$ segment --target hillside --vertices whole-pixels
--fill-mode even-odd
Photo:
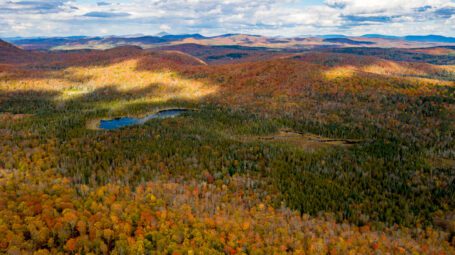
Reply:
[[[257,35],[243,34],[225,34],[213,36],[204,36],[200,34],[163,34],[154,36],[148,35],[91,37],[81,36],[38,38],[10,38],[9,42],[29,50],[70,50],[93,49],[108,49],[126,45],[133,46],[137,46],[148,49],[153,48],[185,44],[194,44],[210,46],[230,46],[253,47],[263,47],[275,50],[298,49],[313,49],[355,47],[398,48],[402,49],[435,47],[442,46],[454,46],[455,43],[452,38],[440,36],[417,36],[397,37],[378,35],[368,35],[357,37],[353,36],[331,35],[296,37],[270,37]]]
[[[339,53],[353,54],[363,56],[373,56],[396,61],[419,62],[425,62],[430,64],[439,65],[453,65],[455,62],[455,56],[446,51],[451,49],[449,45],[444,47],[439,47],[419,48],[421,47],[406,49],[397,49],[395,48],[389,49],[373,47],[368,48],[362,47],[350,47],[342,48],[324,49],[324,51]],[[437,48],[443,49],[448,53],[442,54],[434,54],[434,49],[439,49]]]
[[[201,59],[208,63],[215,64],[219,64],[234,63],[252,61],[258,61],[272,58],[279,55],[281,55],[285,52],[270,51],[265,48],[257,47],[229,46],[228,45],[218,46],[214,46],[195,44],[181,44],[166,46],[159,47],[151,51],[174,50],[184,52],[191,55]]]
[[[408,58],[407,53],[417,56],[433,56],[432,60],[448,59],[428,49],[378,49],[350,48],[307,50],[271,50],[267,47],[244,47],[249,39],[253,45],[270,44],[286,44],[285,39],[272,39],[258,36],[226,35],[224,39],[192,35],[180,42],[203,41],[207,44],[179,43],[146,49],[135,46],[124,46],[103,50],[35,52],[25,51],[6,43],[1,43],[0,58],[0,83],[0,253],[13,254],[341,254],[455,254],[455,190],[454,181],[455,159],[455,69],[453,65],[436,65]],[[150,118],[147,122],[112,130],[103,130],[100,126],[101,120],[128,121],[169,109],[185,109],[186,113],[170,118]],[[238,45],[216,45],[221,41],[226,44],[237,39]]]
[[[15,63],[23,61],[29,61],[34,57],[38,54],[31,53],[21,49],[11,44],[4,41],[0,40],[0,63]]]

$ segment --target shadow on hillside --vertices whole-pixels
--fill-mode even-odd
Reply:
[[[324,73],[332,68],[343,68],[349,66],[355,66],[364,69],[381,67],[386,69],[403,67],[402,63],[395,66],[384,66],[384,60],[376,57],[358,56],[348,54],[330,53],[319,53],[313,52],[301,54],[290,54],[286,57],[272,59],[259,63],[251,62],[234,64],[210,66],[203,66],[192,57],[181,54],[156,51],[147,51],[134,47],[120,47],[109,50],[101,51],[86,51],[49,53],[47,58],[33,62],[16,65],[16,70],[6,70],[0,78],[8,81],[30,79],[44,80],[49,79],[62,79],[71,83],[86,83],[94,78],[89,75],[66,72],[67,67],[104,67],[120,63],[129,60],[137,60],[136,71],[172,71],[185,78],[195,80],[200,80],[206,78],[214,85],[225,84],[230,85],[234,82],[242,83],[246,79],[253,80],[257,78],[275,80],[273,71],[279,74],[280,70],[268,67],[271,63],[279,68],[283,67],[283,62],[288,62],[286,66],[293,65],[303,70],[295,70],[308,75],[307,80],[319,82],[315,77],[324,78]],[[428,66],[424,66],[428,73],[435,74],[437,70]],[[295,75],[290,69],[286,76]],[[410,70],[420,67],[409,66]],[[289,79],[283,76],[284,81]],[[307,72],[308,67],[312,73]],[[332,81],[328,79],[326,83]]]
[[[120,110],[125,110],[129,108],[129,105],[137,105],[131,108],[138,112],[142,108],[149,109],[155,106],[165,105],[173,102],[177,104],[193,104],[203,99],[191,100],[180,98],[179,100],[179,95],[184,95],[183,88],[174,87],[164,90],[159,87],[165,87],[165,83],[153,83],[144,87],[127,90],[122,90],[118,89],[118,85],[114,84],[98,88],[92,91],[88,92],[77,93],[65,98],[65,91],[47,91],[25,90],[19,90],[0,94],[0,112],[6,112],[16,114],[56,114],[68,112],[78,112],[82,110],[96,110],[103,111],[110,110],[107,105],[114,104],[122,104],[122,107],[115,107]],[[136,100],[147,99],[147,96],[153,96],[158,97],[167,95],[171,93],[176,96],[151,103],[146,100],[144,102]],[[103,108],[99,105],[105,105]]]
[[[127,90],[122,90],[118,88],[121,87],[117,84],[110,84],[96,89],[88,93],[82,93],[78,96],[69,98],[71,101],[94,102],[106,102],[114,100],[131,100],[143,98],[149,95],[158,96],[164,93],[160,89],[160,87],[164,87],[167,85],[163,83],[154,82],[144,87],[140,87]],[[174,89],[172,92],[177,93],[181,92]]]
[[[54,112],[54,107],[51,102],[61,94],[55,91],[47,91],[25,90],[18,90],[13,92],[8,92],[0,94],[0,112],[9,112],[15,114],[32,114],[50,112]]]
[[[173,52],[163,50],[159,51],[155,50],[144,50],[139,47],[133,46],[122,46],[111,49],[103,50],[78,50],[66,51],[44,52],[34,52],[22,51],[22,54],[27,56],[18,60],[13,58],[0,61],[0,65],[16,68],[16,72],[21,72],[20,77],[29,74],[36,78],[48,78],[52,71],[57,71],[72,67],[103,67],[120,63],[124,61],[135,59],[145,59],[150,58],[154,59],[156,63],[174,64],[183,65],[205,65],[205,63],[192,54],[177,51]]]
[[[30,56],[22,61],[13,61],[10,63],[6,60],[5,64],[12,64],[24,69],[33,70],[39,70],[46,71],[59,70],[70,67],[105,66],[121,62],[125,60],[141,56],[146,52],[139,47],[129,46],[123,46],[106,50],[81,50],[67,51],[45,52],[29,52]]]

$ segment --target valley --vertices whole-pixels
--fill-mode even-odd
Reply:
[[[455,254],[455,71],[453,55],[447,53],[453,46],[411,42],[409,47],[378,48],[366,43],[347,46],[299,49],[275,38],[260,37],[251,43],[244,41],[255,36],[238,35],[222,38],[202,38],[193,35],[189,38],[159,37],[171,44],[140,48],[136,43],[99,49],[70,48],[47,50],[27,50],[5,42],[0,42],[0,253],[11,254]],[[111,130],[102,130],[99,123],[124,117],[138,121],[141,125],[127,125]],[[172,109],[190,109],[170,118],[140,118]],[[385,41],[379,38],[345,38],[328,43],[349,44],[358,41]],[[27,49],[34,49],[43,44],[28,42]]]

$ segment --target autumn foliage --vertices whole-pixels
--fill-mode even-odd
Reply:
[[[454,254],[454,211],[455,127],[454,66],[439,66],[422,63],[399,62],[388,59],[322,52],[295,53],[258,51],[249,55],[248,60],[220,61],[214,66],[186,53],[154,50],[145,51],[135,47],[124,47],[105,51],[56,52],[52,53],[18,51],[22,57],[16,61],[2,61],[0,65],[0,253],[11,254]],[[150,121],[144,124],[105,132],[91,127],[101,120],[124,116],[142,116],[171,106],[193,109],[180,117]],[[297,143],[275,138],[284,131],[310,140],[314,149],[310,151]],[[210,48],[210,55],[219,56],[234,53]],[[337,146],[335,141],[346,141],[347,146]]]

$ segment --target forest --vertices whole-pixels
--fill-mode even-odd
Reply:
[[[17,58],[0,57],[0,254],[432,254],[455,254],[455,69],[451,55],[440,56],[428,51],[379,50],[350,48],[327,51],[283,52],[214,47],[201,59],[204,50],[191,55],[194,45],[189,45],[185,53],[176,48],[148,50],[127,46],[112,49],[58,52],[30,52],[14,48]],[[193,109],[175,118],[149,120],[144,124],[106,131],[96,127],[100,120],[127,116],[139,117],[168,108]]]

